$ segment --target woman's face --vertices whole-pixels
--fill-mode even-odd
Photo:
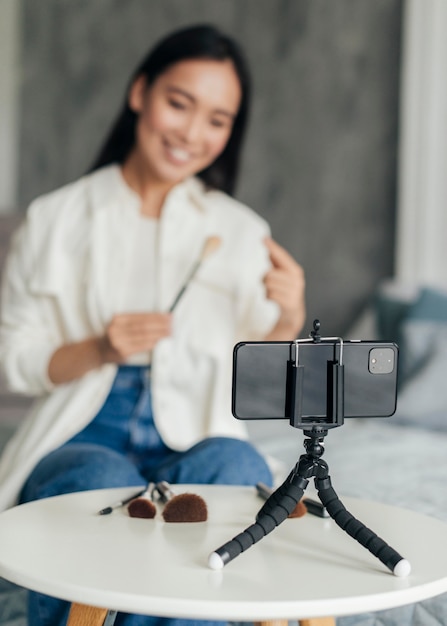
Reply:
[[[133,154],[144,169],[155,181],[174,184],[204,169],[212,163],[224,149],[231,134],[233,124],[239,108],[241,99],[241,85],[231,60],[219,61],[203,59],[181,61],[170,67],[147,88],[144,77],[137,78],[130,92],[129,103],[132,110],[138,114],[135,148]]]

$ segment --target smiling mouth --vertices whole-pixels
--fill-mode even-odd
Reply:
[[[180,163],[186,163],[192,160],[193,156],[190,152],[184,149],[180,148],[173,147],[167,146],[169,155],[177,162]]]

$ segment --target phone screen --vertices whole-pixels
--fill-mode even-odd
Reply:
[[[289,418],[286,400],[287,396],[287,373],[288,363],[293,356],[290,342],[249,342],[236,345],[234,351],[232,412],[239,419],[284,419]],[[344,379],[344,417],[386,417],[392,415],[396,408],[398,347],[392,342],[344,342],[343,349]],[[334,349],[333,343],[299,343],[299,364],[304,366],[302,408],[303,417],[325,418],[326,414],[327,398],[327,362],[339,357],[339,345]]]

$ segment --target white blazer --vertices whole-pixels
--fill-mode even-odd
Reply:
[[[0,360],[4,375],[11,390],[37,397],[33,407],[7,446],[0,461],[0,510],[13,505],[26,478],[42,457],[68,440],[88,424],[104,403],[116,373],[116,365],[106,365],[70,383],[54,386],[48,378],[48,364],[52,354],[60,345],[103,334],[113,314],[122,311],[135,230],[138,226],[139,198],[125,183],[118,166],[111,165],[34,201],[28,210],[26,219],[13,238],[4,273],[1,299]],[[269,266],[268,254],[262,240],[270,233],[266,222],[248,208],[221,192],[206,191],[198,179],[192,178],[174,188],[165,201],[159,227],[157,289],[158,310],[167,310],[196,260],[208,236],[218,235],[222,241],[220,248],[204,262],[174,312],[172,336],[159,342],[152,355],[152,384],[154,419],[164,442],[173,449],[184,450],[205,437],[218,435],[246,437],[245,425],[231,416],[231,367],[233,346],[238,340],[262,339],[278,320],[278,307],[266,298],[262,279]]]

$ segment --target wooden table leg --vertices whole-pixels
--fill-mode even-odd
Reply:
[[[335,618],[330,617],[325,617],[321,618],[314,618],[299,620],[299,625],[302,626],[336,626]]]
[[[67,626],[103,626],[108,613],[108,609],[103,609],[75,603],[72,603],[67,623]],[[336,626],[335,618],[328,617],[326,618],[314,618],[299,620],[299,626]],[[267,621],[254,622],[254,626],[288,626],[288,620],[265,620]]]
[[[76,603],[72,603],[67,623],[67,626],[103,626],[103,625],[108,613],[108,609],[98,608]]]

